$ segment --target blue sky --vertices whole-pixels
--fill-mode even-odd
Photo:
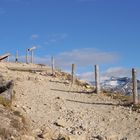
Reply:
[[[25,49],[29,48],[33,45],[37,45],[37,49],[35,53],[36,57],[36,62],[41,63],[49,63],[51,55],[55,56],[57,66],[69,71],[71,63],[76,63],[78,66],[77,73],[82,73],[81,75],[84,77],[89,77],[90,79],[92,73],[94,64],[99,64],[103,75],[115,75],[126,76],[131,72],[127,72],[133,67],[139,68],[140,66],[139,60],[140,48],[140,0],[0,0],[0,50],[1,48],[0,54],[7,52],[9,52],[13,55],[15,55],[17,48],[22,60],[25,53]]]

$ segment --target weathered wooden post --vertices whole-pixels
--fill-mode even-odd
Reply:
[[[95,65],[95,79],[96,93],[99,94],[100,92],[100,80],[99,67],[98,65]]]
[[[137,73],[136,69],[132,68],[132,76],[133,90],[133,101],[134,105],[137,105],[138,103],[138,96],[137,83]]]
[[[18,49],[16,52],[16,56],[15,61],[17,64],[18,60]]]
[[[56,75],[55,74],[55,70],[54,61],[54,57],[52,55],[51,60],[52,72],[52,76]]]
[[[71,80],[71,84],[74,84],[75,82],[75,64],[72,64],[72,69],[71,73],[72,77]]]
[[[34,53],[32,49],[31,51],[31,62],[33,65],[34,61]]]

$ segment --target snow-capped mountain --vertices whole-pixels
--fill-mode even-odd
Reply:
[[[102,82],[101,83],[101,88],[105,90],[110,91],[122,93],[126,95],[128,95],[132,94],[132,79],[127,77],[120,78],[116,77],[111,77],[111,78]],[[138,91],[140,94],[140,82],[138,79]]]
[[[130,78],[126,77],[121,78],[115,77],[111,77],[111,78],[102,82],[101,83],[102,90],[103,89],[108,91],[119,92],[126,94],[131,94],[132,92],[132,83],[131,85],[132,81]]]

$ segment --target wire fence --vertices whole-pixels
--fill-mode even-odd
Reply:
[[[131,80],[126,77],[125,78],[127,79],[122,78],[118,79],[123,82],[124,79],[125,81],[125,83],[118,86],[112,88],[108,87],[107,82],[109,81],[105,81],[104,84],[100,82],[100,69],[98,65],[95,65],[94,76],[95,74],[95,87],[96,91],[95,89],[96,94],[99,94],[103,92],[110,93],[117,93],[117,95],[121,94],[122,95],[127,95],[127,97],[131,98],[132,101],[134,105],[137,105],[139,102],[140,96],[139,92],[140,94],[140,83],[137,79],[137,70],[134,68],[131,69],[131,76],[132,76]],[[71,85],[73,85],[76,79],[76,69],[75,71],[76,64],[72,64],[71,73]],[[55,70],[54,57],[51,58],[52,75],[55,75]],[[33,52],[35,48],[32,48],[30,49],[32,53],[31,54],[32,61],[31,62],[31,63],[35,62],[33,61],[34,57]],[[16,61],[14,62],[18,62],[18,57],[19,59],[18,53],[17,51],[16,57]],[[115,79],[113,79],[113,76],[112,78],[112,82],[113,80],[115,81]],[[28,57],[29,56],[26,56],[26,60]],[[26,62],[27,63],[28,63],[27,59]],[[7,58],[7,55],[6,56]],[[9,58],[9,55],[8,56]]]

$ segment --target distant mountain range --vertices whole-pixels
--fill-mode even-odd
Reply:
[[[132,79],[127,77],[121,77],[123,78],[115,77],[111,77],[111,78],[102,82],[101,83],[101,88],[104,90],[118,93],[122,93],[126,95],[131,95],[132,93]],[[140,82],[138,79],[138,92],[140,95]],[[92,82],[92,84],[96,84],[94,83]]]

